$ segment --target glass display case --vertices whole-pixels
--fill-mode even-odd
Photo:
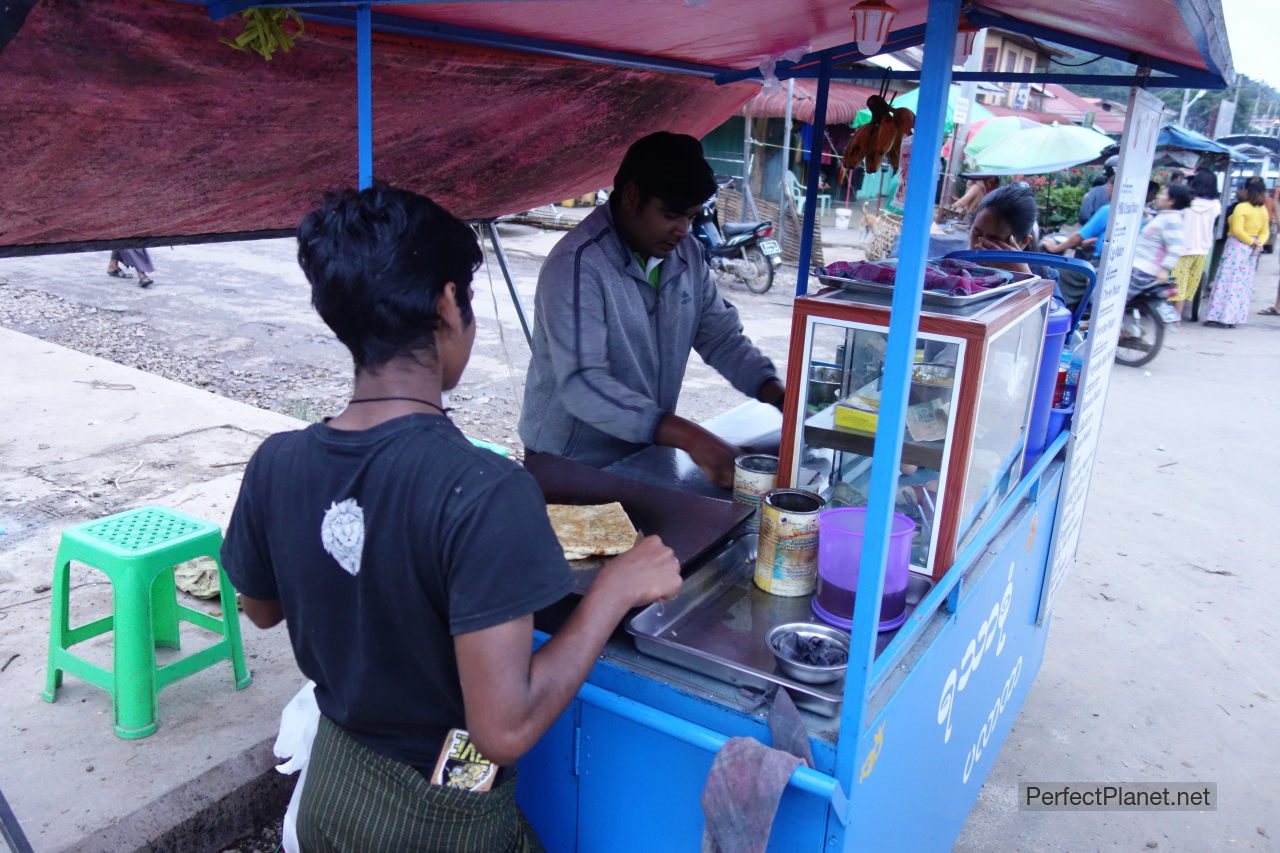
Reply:
[[[950,304],[933,303],[926,292],[917,340],[902,445],[901,468],[895,509],[916,522],[910,560],[915,569],[939,579],[1018,482],[1053,283],[1027,275],[1023,285],[998,298],[968,303],[949,297]],[[795,300],[778,484],[818,490],[830,506],[866,506],[874,444],[879,436],[878,415],[891,295],[832,288]]]

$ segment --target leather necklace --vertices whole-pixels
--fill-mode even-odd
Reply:
[[[450,408],[446,408],[427,400],[419,398],[403,396],[386,396],[384,397],[362,398],[349,400],[348,405],[354,404],[391,401],[403,401],[419,403],[438,410],[441,414],[447,416],[454,409]]]

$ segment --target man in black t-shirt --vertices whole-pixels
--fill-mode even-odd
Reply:
[[[678,563],[657,537],[649,537],[607,566],[561,631],[533,654],[532,613],[564,597],[574,586],[535,481],[516,464],[470,445],[442,409],[442,392],[458,384],[475,338],[469,282],[482,257],[471,229],[423,196],[384,186],[332,195],[299,226],[299,262],[310,281],[315,309],[354,356],[354,395],[342,414],[306,429],[272,436],[253,454],[222,549],[225,569],[242,596],[245,614],[262,629],[285,621],[300,669],[315,682],[321,716],[298,818],[299,841],[308,852],[357,849],[433,850],[462,838],[467,851],[541,849],[513,803],[514,773],[500,770],[491,791],[476,793],[429,783],[451,729],[465,729],[484,759],[507,769],[536,742],[571,700],[626,610],[676,595],[680,586]]]

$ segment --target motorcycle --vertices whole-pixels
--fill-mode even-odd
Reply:
[[[1159,283],[1153,278],[1148,282],[1130,281],[1116,352],[1116,362],[1133,367],[1140,367],[1152,361],[1162,348],[1166,325],[1175,324],[1180,320],[1176,309],[1169,302],[1177,295],[1177,286],[1171,282]]]
[[[715,196],[705,202],[692,224],[692,230],[703,247],[705,259],[713,272],[730,274],[741,281],[754,293],[766,293],[772,285],[776,269],[781,265],[781,248],[776,240],[770,239],[773,229],[770,221],[724,223],[722,228],[719,223]]]
[[[1177,286],[1173,282],[1159,283],[1153,278],[1130,278],[1115,357],[1118,363],[1132,367],[1140,367],[1149,363],[1157,356],[1163,345],[1166,325],[1177,324],[1180,320],[1176,308],[1169,302],[1177,295]],[[1068,307],[1079,317],[1081,303],[1087,303],[1092,293],[1092,287],[1072,289],[1069,275],[1060,277],[1059,291]],[[1061,235],[1050,235],[1051,238],[1061,239]]]

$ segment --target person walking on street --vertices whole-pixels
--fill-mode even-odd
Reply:
[[[1260,180],[1250,179],[1245,186],[1246,199],[1237,204],[1229,220],[1230,235],[1210,294],[1205,325],[1229,329],[1247,321],[1254,277],[1261,248],[1268,238],[1268,214],[1265,206],[1266,192]]]
[[[1210,170],[1198,170],[1187,184],[1193,196],[1190,206],[1182,213],[1182,224],[1184,252],[1173,272],[1173,277],[1179,289],[1173,304],[1180,317],[1186,304],[1193,299],[1202,279],[1208,257],[1214,243],[1214,225],[1222,210],[1221,203],[1218,199],[1218,188],[1216,176]]]
[[[154,282],[149,273],[154,272],[154,267],[145,248],[138,249],[124,249],[112,251],[106,272],[109,276],[120,278],[131,278],[130,274],[120,269],[121,263],[138,271],[139,286],[143,288],[150,287]]]

